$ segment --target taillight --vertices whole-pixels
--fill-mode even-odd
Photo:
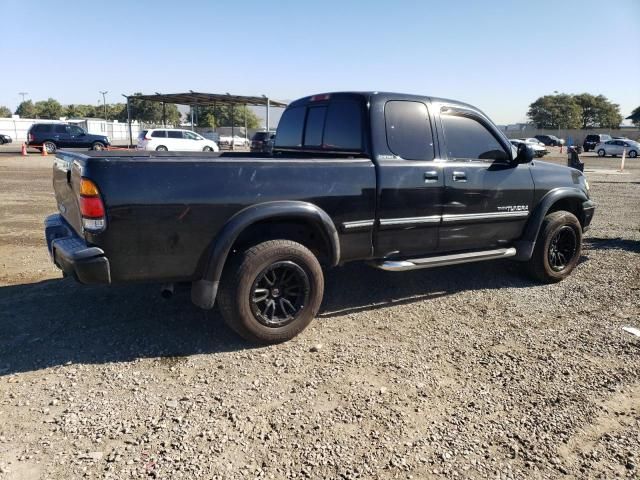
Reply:
[[[145,135],[144,138],[144,140],[151,140],[151,137],[147,135]]]
[[[86,178],[81,178],[80,187],[80,197],[79,201],[82,218],[83,228],[88,231],[97,232],[104,230],[106,223],[106,215],[104,205],[101,199],[99,190],[96,184],[92,181]]]
[[[31,133],[28,134],[28,139],[30,143],[34,141],[34,135]]]

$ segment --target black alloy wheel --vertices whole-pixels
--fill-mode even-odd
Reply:
[[[548,252],[548,261],[550,266],[554,271],[559,272],[563,270],[570,264],[571,264],[577,251],[577,240],[575,230],[571,227],[566,225],[555,232],[550,242]]]
[[[253,283],[251,291],[251,309],[256,319],[262,324],[268,327],[281,327],[293,322],[309,302],[310,282],[307,274],[303,268],[291,261],[279,261],[269,266],[260,273]]]

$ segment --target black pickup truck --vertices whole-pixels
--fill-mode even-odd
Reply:
[[[233,329],[252,342],[270,343],[288,340],[303,330],[318,312],[323,296],[323,269],[358,260],[387,271],[402,271],[508,257],[521,262],[542,282],[556,282],[570,274],[580,257],[582,234],[591,221],[596,206],[589,198],[589,186],[581,171],[535,160],[529,147],[515,148],[483,113],[470,105],[438,98],[379,92],[347,92],[309,96],[289,104],[279,124],[273,153],[75,152],[58,151],[54,164],[53,183],[60,213],[46,218],[46,238],[53,261],[66,273],[89,285],[139,281],[165,283],[190,282],[193,303],[209,310],[217,299],[224,318]]]

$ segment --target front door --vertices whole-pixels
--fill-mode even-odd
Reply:
[[[502,141],[499,134],[491,124],[481,117],[470,112],[448,109],[440,115],[444,139],[444,149],[447,159],[444,171],[444,203],[440,233],[439,250],[446,251],[485,249],[511,246],[521,235],[533,204],[534,187],[529,164],[517,165],[511,161],[512,153],[506,141]]]
[[[374,244],[376,257],[409,257],[431,253],[437,249],[439,224],[442,211],[443,179],[442,163],[435,160],[436,155],[432,125],[426,104],[418,101],[394,100],[384,103],[384,113],[386,136],[386,146],[390,154],[379,154],[377,158],[378,168],[378,223]]]
[[[69,126],[64,124],[54,124],[53,127],[54,139],[56,144],[58,148],[68,148],[73,146],[71,142],[71,138],[69,132]]]
[[[82,128],[74,125],[67,126],[69,134],[69,146],[79,148],[87,148],[91,146],[91,145],[85,132]]]

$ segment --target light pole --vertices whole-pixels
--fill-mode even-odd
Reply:
[[[101,91],[98,93],[102,94],[103,100],[104,115],[105,121],[106,122],[108,121],[107,116],[107,109],[106,105],[105,96],[108,92],[109,91]],[[106,124],[105,127],[106,129]]]
[[[22,102],[23,104],[25,100],[25,96],[28,95],[28,92],[18,92],[19,95],[22,96]]]

